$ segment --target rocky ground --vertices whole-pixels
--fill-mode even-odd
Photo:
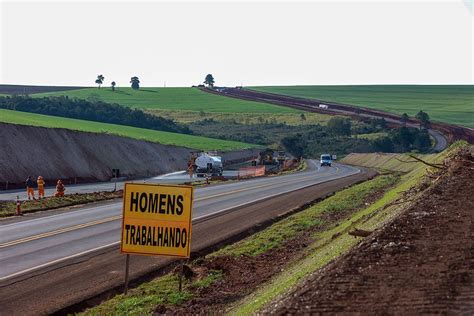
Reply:
[[[465,150],[450,161],[447,168],[432,176],[432,185],[414,205],[386,227],[368,237],[357,247],[324,269],[311,276],[299,287],[283,299],[273,303],[265,312],[280,314],[405,314],[459,314],[472,315],[474,310],[474,160],[471,152]]]

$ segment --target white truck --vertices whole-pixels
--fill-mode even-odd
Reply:
[[[211,175],[215,175],[222,176],[223,171],[223,167],[222,158],[218,156],[211,155],[207,153],[203,153],[198,157],[196,158],[195,163],[195,172],[199,178],[200,177],[211,174]]]

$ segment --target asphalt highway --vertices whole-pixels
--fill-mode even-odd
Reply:
[[[50,266],[109,247],[119,244],[122,206],[120,202],[109,202],[98,205],[86,206],[67,212],[30,219],[26,216],[13,223],[6,221],[0,223],[0,281],[4,281],[42,268]],[[193,222],[228,212],[235,208],[269,198],[317,184],[353,175],[361,172],[357,168],[339,164],[335,164],[331,167],[319,167],[315,161],[309,160],[307,170],[300,172],[281,176],[267,177],[213,186],[199,188],[195,190],[193,213]]]

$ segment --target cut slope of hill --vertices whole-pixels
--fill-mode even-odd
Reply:
[[[115,134],[113,135],[123,136],[146,141],[155,142],[166,145],[174,145],[203,150],[234,150],[250,148],[259,146],[233,141],[228,141],[197,136],[159,131],[132,127],[128,126],[72,119],[31,113],[0,109],[0,122],[24,125],[59,128],[89,132]]]
[[[9,186],[23,184],[28,175],[36,176],[41,175],[49,185],[54,184],[57,179],[72,180],[76,179],[80,182],[91,181],[108,181],[112,176],[112,168],[119,168],[121,176],[136,178],[154,176],[160,174],[184,169],[189,158],[191,149],[179,146],[166,145],[135,139],[97,133],[86,133],[60,128],[47,128],[0,123],[0,147],[2,151],[0,158],[0,187],[5,188],[5,182],[9,181]],[[242,150],[244,151],[226,153],[222,155],[226,160],[250,157],[256,155],[256,150]]]
[[[398,114],[406,113],[410,116],[414,116],[420,109],[427,112],[433,120],[470,127],[474,127],[474,85],[362,85],[360,86],[283,86],[261,87],[250,87],[251,89],[259,91],[320,100],[336,102],[377,109]]]
[[[210,112],[262,113],[294,113],[299,111],[284,107],[261,103],[228,98],[203,92],[195,88],[141,88],[137,91],[130,88],[120,87],[113,91],[109,88],[104,87],[100,89],[92,88],[61,92],[35,94],[39,97],[46,96],[55,96],[66,95],[70,97],[75,97],[83,99],[94,98],[105,102],[118,104],[137,108],[179,110],[184,110]]]

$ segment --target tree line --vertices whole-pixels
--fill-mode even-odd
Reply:
[[[110,104],[100,101],[93,101],[74,98],[70,98],[66,96],[53,97],[33,98],[26,96],[10,96],[5,97],[0,97],[0,108],[19,111],[71,118],[92,121],[123,125],[155,130],[189,134],[191,134],[189,127],[175,123],[174,121],[146,113],[140,110],[126,107],[116,104]]]
[[[133,76],[130,80],[131,88],[137,91],[140,87],[140,81],[138,77],[137,76]],[[213,77],[212,74],[207,74],[204,81],[204,84],[208,85],[209,87],[213,87],[215,82]],[[94,83],[98,85],[98,89],[100,89],[105,80],[105,78],[101,73],[99,76],[98,74]],[[111,85],[111,90],[115,92],[116,82],[112,81],[110,85]]]
[[[411,128],[404,126],[399,128],[391,129],[387,128],[387,122],[382,118],[370,119],[366,122],[353,127],[351,119],[340,117],[333,117],[328,122],[326,127],[322,126],[310,128],[304,131],[300,131],[296,134],[286,137],[281,140],[281,144],[291,153],[296,156],[305,156],[312,157],[316,156],[323,151],[339,154],[345,154],[351,152],[407,152],[411,151],[426,152],[430,150],[432,142],[426,127],[428,125],[426,120],[422,123],[420,128]],[[388,134],[373,140],[354,137],[360,134],[378,133],[383,132]]]

